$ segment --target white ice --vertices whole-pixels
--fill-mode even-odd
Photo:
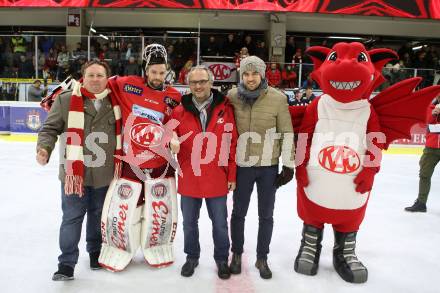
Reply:
[[[275,221],[269,261],[273,274],[272,280],[262,280],[254,266],[258,223],[256,195],[253,195],[247,218],[243,273],[225,281],[218,279],[213,258],[213,248],[210,222],[204,204],[200,215],[201,255],[200,264],[192,278],[180,277],[180,269],[185,259],[183,251],[183,232],[180,218],[175,247],[176,261],[170,267],[159,269],[152,268],[145,264],[140,251],[123,273],[113,273],[103,270],[91,272],[85,247],[85,228],[80,243],[80,257],[75,270],[75,281],[55,282],[50,279],[57,266],[59,225],[61,220],[60,185],[57,176],[58,169],[56,152],[50,163],[43,168],[35,163],[35,143],[24,143],[0,141],[1,210],[0,215],[1,230],[0,249],[0,292],[146,292],[177,292],[182,293],[219,292],[332,292],[439,292],[440,264],[440,172],[438,167],[432,179],[432,188],[428,203],[428,214],[411,214],[403,211],[404,207],[412,204],[416,197],[418,188],[418,155],[385,155],[381,171],[377,177],[365,219],[358,234],[357,253],[359,259],[369,268],[369,279],[367,283],[358,285],[345,283],[332,268],[332,256],[333,234],[330,226],[325,227],[323,247],[318,275],[311,277],[294,273],[293,262],[299,248],[302,224],[297,216],[295,182],[290,183],[278,191],[274,217]]]

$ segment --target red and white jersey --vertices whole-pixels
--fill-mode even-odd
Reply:
[[[175,89],[171,87],[166,87],[162,90],[155,90],[147,86],[144,79],[138,76],[127,76],[123,77],[115,76],[110,78],[108,84],[113,96],[117,101],[121,108],[123,128],[123,147],[124,155],[133,156],[143,161],[138,166],[141,168],[156,168],[167,163],[165,158],[151,151],[151,147],[159,145],[163,134],[163,130],[162,125],[167,123],[170,117],[173,108],[179,104],[181,99],[181,94]]]

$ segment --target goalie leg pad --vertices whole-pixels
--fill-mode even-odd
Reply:
[[[107,193],[102,213],[101,220],[102,246],[100,256],[98,260],[101,266],[111,271],[121,271],[128,265],[136,252],[140,244],[140,236],[142,207],[137,207],[138,200],[141,194],[142,184],[138,182],[124,178],[119,178],[112,181]]]
[[[143,253],[146,260],[151,266],[160,267],[169,265],[174,262],[173,243],[177,227],[177,218],[178,214],[177,201],[176,183],[174,178],[166,178],[162,179],[149,179],[145,181],[145,202],[143,214],[141,233],[141,244]]]

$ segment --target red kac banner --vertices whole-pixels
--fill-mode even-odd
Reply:
[[[0,0],[0,7],[74,7],[131,8],[135,7],[150,8],[198,9],[235,10],[251,10],[272,11],[295,12],[342,14],[377,16],[406,17],[404,18],[440,19],[440,0],[328,0],[193,0],[178,0],[174,1],[170,0],[148,0],[144,1],[134,0],[25,0]]]

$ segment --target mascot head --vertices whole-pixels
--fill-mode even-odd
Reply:
[[[397,59],[398,55],[394,51],[384,48],[367,51],[363,45],[357,42],[346,43],[341,42],[334,45],[331,49],[324,47],[315,46],[310,48],[305,52],[312,58],[314,65],[314,70],[311,77],[317,82],[324,93],[329,95],[339,102],[346,103],[362,99],[368,99],[374,89],[384,81],[384,77],[381,74],[382,67],[388,62],[393,59]]]

